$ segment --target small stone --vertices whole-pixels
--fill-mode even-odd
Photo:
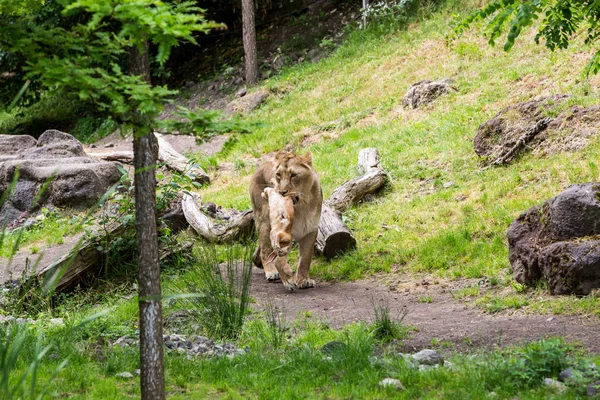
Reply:
[[[443,184],[443,188],[447,188],[446,189],[451,187],[454,186],[454,182],[452,181],[448,181],[450,182],[446,182]]]
[[[92,149],[97,148],[97,145],[95,144],[90,144],[88,147]]]
[[[417,361],[419,364],[426,365],[435,365],[439,364],[442,365],[444,364],[444,360],[442,356],[438,354],[435,350],[428,349],[424,349],[412,355],[413,360]]]
[[[247,93],[247,88],[244,87],[237,91],[235,95],[236,95],[237,98],[245,96]]]
[[[126,372],[117,373],[115,376],[119,378],[126,379],[130,379],[134,377],[130,372],[124,371]]]
[[[5,322],[7,323],[11,323],[15,322],[15,318],[12,316],[6,316],[5,318]]]
[[[63,326],[65,325],[63,319],[61,318],[51,318],[49,322],[51,326]]]
[[[338,341],[334,340],[329,342],[322,346],[320,350],[324,353],[326,354],[330,354],[344,350],[347,346],[346,344],[340,341]]]
[[[17,324],[24,324],[28,321],[24,318],[17,318],[16,321]]]
[[[134,371],[134,375],[139,376],[141,374],[141,370],[139,369],[135,369]]]
[[[554,379],[549,378],[545,378],[543,381],[543,385],[551,389],[556,390],[560,392],[564,391],[567,387],[562,383]]]
[[[111,142],[104,145],[105,148],[110,148],[115,147],[115,144]]]
[[[590,383],[587,387],[587,396],[590,397],[594,397],[600,395],[600,381],[595,381],[597,382]]]
[[[37,221],[35,218],[29,218],[22,224],[22,228],[25,229],[27,229],[33,226]]]
[[[399,390],[403,390],[405,389],[402,383],[398,379],[390,378],[386,378],[379,382],[379,386],[385,388],[391,388]]]
[[[558,377],[560,382],[566,382],[571,379],[575,376],[574,372],[572,368],[568,368],[560,372],[560,373]]]
[[[551,322],[554,318],[555,317],[550,317],[546,319],[547,322]]]

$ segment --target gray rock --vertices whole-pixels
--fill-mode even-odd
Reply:
[[[572,368],[568,368],[562,371],[561,371],[558,377],[560,382],[566,382],[571,379],[574,378],[575,374]]]
[[[64,320],[61,318],[52,318],[51,320],[50,318],[49,324],[52,326],[64,326]]]
[[[326,354],[330,354],[338,352],[343,351],[346,349],[347,345],[344,343],[340,341],[335,340],[329,342],[322,346],[320,350],[324,353]]]
[[[443,357],[434,350],[428,349],[424,349],[412,355],[413,360],[417,362],[422,365],[431,365],[429,366],[438,365],[443,365],[444,361]]]
[[[9,155],[0,153],[0,188],[7,188],[17,170],[20,171],[19,179],[11,196],[0,209],[0,218],[9,222],[17,220],[22,213],[32,211],[34,199],[40,194],[37,206],[65,206],[82,209],[94,204],[103,196],[107,189],[120,179],[120,174],[115,164],[96,160],[86,155],[80,142],[68,134],[54,130],[50,130],[43,133],[33,147],[30,136],[21,140],[28,145],[11,144],[4,147],[9,150],[13,148],[18,149]],[[46,191],[40,192],[43,184],[47,184]],[[0,138],[0,151],[2,147]]]
[[[565,391],[566,387],[563,383],[553,379],[549,378],[545,378],[543,381],[543,385],[551,389],[556,390],[560,392]]]
[[[450,182],[446,182],[443,184],[443,188],[449,188],[453,186],[454,186],[454,182],[452,181],[448,181]]]
[[[244,97],[247,93],[247,88],[243,87],[237,91],[235,95],[239,98]]]
[[[247,94],[243,97],[238,98],[229,103],[225,108],[225,111],[230,114],[234,114],[238,113],[245,114],[250,112],[259,107],[266,99],[269,95],[269,91],[266,89],[262,89],[257,91]]]
[[[379,382],[379,386],[385,388],[391,388],[399,390],[405,390],[405,388],[401,382],[400,380],[392,378],[386,378]]]
[[[18,155],[22,151],[35,147],[37,144],[37,140],[31,136],[27,135],[0,135],[0,153],[1,157]]]
[[[547,201],[541,206],[535,206],[525,212],[512,223],[508,231],[509,257],[515,279],[519,282],[534,286],[541,277],[548,281],[551,294],[573,294],[586,295],[596,288],[600,288],[600,240],[596,235],[600,234],[600,183],[587,183],[587,184],[573,185],[555,197]]]
[[[451,86],[452,80],[444,79],[445,80],[438,81],[424,80],[411,85],[407,91],[403,99],[402,104],[405,108],[410,108],[414,109],[432,102],[440,96],[456,89]]]
[[[587,396],[591,398],[595,397],[600,396],[600,380],[595,382],[588,384],[587,389],[586,387]]]
[[[116,377],[124,379],[129,379],[134,378],[134,375],[129,372],[125,371],[126,372],[123,372],[115,374]]]

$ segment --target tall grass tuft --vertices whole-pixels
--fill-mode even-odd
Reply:
[[[197,294],[201,296],[185,297],[180,300],[193,314],[202,328],[209,336],[220,339],[236,339],[240,333],[249,310],[253,248],[245,245],[236,244],[221,248],[207,245],[198,249],[196,266],[182,277],[175,290],[182,294]]]
[[[267,327],[266,338],[269,344],[274,348],[279,348],[285,344],[288,328],[285,319],[284,313],[279,311],[270,298],[266,302],[265,308]]]
[[[402,338],[406,335],[407,329],[403,326],[402,322],[407,313],[406,311],[396,320],[391,317],[390,312],[388,299],[381,299],[377,302],[373,297],[372,302],[375,319],[371,327],[371,329],[374,339],[386,342],[396,339]]]

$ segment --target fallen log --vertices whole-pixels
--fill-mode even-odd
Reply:
[[[203,169],[198,166],[191,163],[188,158],[177,152],[169,142],[159,133],[155,133],[159,147],[158,154],[158,161],[164,163],[167,168],[177,172],[188,176],[195,181],[199,183],[206,184],[210,183],[210,178]],[[133,151],[128,150],[111,152],[103,151],[89,151],[85,152],[90,156],[98,158],[107,161],[117,161],[123,163],[133,163]]]
[[[126,229],[131,226],[121,224],[117,224],[86,239],[81,239],[74,243],[70,249],[61,257],[47,265],[37,269],[34,273],[35,276],[42,278],[46,286],[54,287],[54,291],[59,292],[73,287],[81,278],[100,264],[106,255],[98,245],[107,237],[111,237],[115,238],[125,234]],[[191,248],[193,244],[192,242],[186,242],[171,246],[163,246],[159,248],[159,259],[162,260],[170,255],[184,251]]]
[[[350,205],[358,203],[365,195],[374,193],[381,189],[386,183],[388,179],[388,175],[383,169],[379,167],[379,155],[377,149],[373,148],[367,148],[359,151],[359,161],[358,165],[359,171],[364,173],[361,177],[355,178],[344,183],[333,191],[326,203],[333,209],[342,212],[346,210]]]
[[[317,250],[323,254],[328,260],[336,256],[356,248],[356,240],[352,233],[342,220],[340,212],[334,210],[327,205],[323,204],[316,245]]]
[[[348,181],[336,189],[327,201],[323,203],[321,218],[319,226],[316,249],[329,259],[339,254],[344,253],[356,247],[356,240],[350,230],[342,220],[340,211],[345,210],[349,205],[357,203],[367,194],[373,193],[381,189],[388,180],[388,175],[379,165],[379,154],[375,148],[367,148],[360,151],[358,165],[359,171],[365,173],[361,177]],[[186,219],[196,232],[210,242],[217,243],[226,243],[252,234],[254,227],[251,209],[233,216],[227,223],[217,222],[200,209],[201,202],[199,196],[185,195],[181,205]],[[262,266],[259,253],[253,255],[254,263],[258,268]]]
[[[188,158],[177,152],[167,140],[159,133],[155,133],[159,147],[158,156],[158,160],[165,163],[166,166],[170,169],[180,173],[191,177],[195,181],[204,184],[210,183],[210,178],[200,167],[190,163]]]
[[[243,238],[251,236],[254,231],[254,222],[252,210],[248,210],[234,214],[227,222],[215,222],[211,217],[207,215],[200,209],[201,201],[198,195],[183,194],[182,207],[184,215],[190,226],[201,236],[212,243],[228,243]]]

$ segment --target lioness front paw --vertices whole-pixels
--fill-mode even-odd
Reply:
[[[289,291],[291,292],[298,288],[296,284],[293,280],[287,281],[288,280],[284,280],[283,283],[284,288]]]
[[[280,279],[279,273],[276,271],[265,271],[265,276],[266,280],[271,281],[275,281]]]
[[[296,279],[296,286],[300,289],[312,288],[315,287],[315,282],[313,279],[298,277]]]

